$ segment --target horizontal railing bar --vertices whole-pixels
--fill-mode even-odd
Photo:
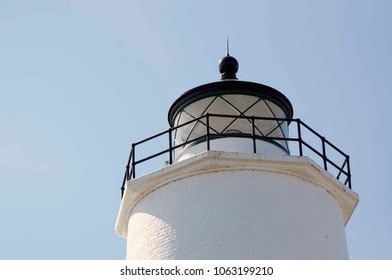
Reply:
[[[170,148],[154,154],[150,156],[144,158],[137,161],[135,161],[134,165],[136,165],[148,160],[159,156],[165,153],[169,153],[171,151],[169,150],[175,150],[180,147],[188,144],[205,138],[205,136],[201,136],[201,137],[196,138],[178,145],[172,147],[172,149],[171,149]]]
[[[314,134],[320,138],[320,139],[324,138],[324,141],[338,152],[344,156],[348,156],[347,155],[333,144],[309,126],[307,124],[300,120],[300,124],[307,128],[309,130]]]
[[[181,146],[185,146],[189,144],[197,141],[203,139],[207,138],[206,137],[205,135],[198,137],[187,141],[177,145],[173,146],[172,149],[175,150],[181,147]]]
[[[135,147],[137,145],[139,145],[153,139],[163,135],[177,129],[192,123],[197,121],[206,117],[207,116],[200,116],[200,117],[193,119],[187,122],[183,123],[179,125],[168,129],[164,131],[149,137],[140,141],[134,143]]]
[[[339,166],[337,165],[333,162],[327,158],[326,159],[327,161],[338,170],[342,172],[341,173],[345,174],[347,176],[349,175],[346,171]]]
[[[163,135],[167,133],[172,129],[170,128],[164,131],[159,133],[147,138],[142,140],[138,142],[132,143],[136,146],[140,144],[144,143],[158,137]]]
[[[152,155],[144,158],[140,160],[136,161],[135,161],[134,165],[136,165],[148,160],[159,156],[163,154],[167,153],[171,150],[169,149],[165,149],[167,150],[164,150],[155,154]]]
[[[319,133],[314,130],[309,126],[305,123],[301,121],[300,120],[300,124],[309,130],[313,133],[320,138],[323,138],[323,136],[319,134]]]
[[[346,154],[342,151],[329,141],[326,139],[325,138],[325,143],[326,143],[338,152],[345,157],[347,157],[347,154]]]
[[[322,154],[314,148],[308,144],[308,143],[303,140],[302,139],[302,143],[311,150],[322,158],[324,157],[323,154]]]
[[[194,122],[196,122],[204,118],[206,118],[206,115],[202,115],[202,116],[196,118],[181,124],[174,127],[170,128],[171,130],[175,130],[182,127],[190,124]]]

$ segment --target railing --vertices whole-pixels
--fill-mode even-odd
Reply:
[[[207,114],[186,122],[140,141],[132,144],[121,188],[121,196],[123,196],[126,182],[136,177],[136,166],[142,163],[167,153],[168,155],[167,164],[173,164],[173,154],[177,149],[182,148],[186,145],[201,140],[206,142],[206,150],[210,151],[210,143],[212,139],[230,137],[238,137],[251,139],[253,146],[253,153],[257,153],[256,140],[281,141],[286,141],[298,143],[298,156],[304,156],[304,149],[307,149],[317,155],[322,161],[323,168],[330,173],[329,167],[334,167],[336,172],[336,179],[340,181],[351,189],[351,182],[350,159],[348,155],[343,152],[333,144],[299,119],[275,118],[231,115],[211,114]],[[211,118],[222,118],[247,119],[250,123],[252,127],[252,133],[248,134],[244,133],[234,135],[231,133],[217,133],[211,134],[210,122]],[[284,137],[262,136],[256,134],[255,120],[277,121],[280,127],[282,122],[295,123],[297,128],[296,133],[296,137]],[[173,140],[173,132],[180,128],[190,124],[202,121],[205,120],[206,131],[205,135],[200,136],[176,145]],[[140,159],[135,158],[136,148],[142,144],[160,137],[167,137],[168,144],[166,149],[148,156]],[[304,138],[304,134],[312,135],[319,139],[321,146],[321,152],[314,147]],[[327,156],[327,149],[331,149],[342,158],[344,159],[342,163],[337,163]]]

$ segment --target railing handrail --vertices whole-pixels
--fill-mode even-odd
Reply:
[[[208,113],[194,119],[170,128],[140,141],[133,143],[128,159],[124,176],[121,188],[121,196],[124,192],[126,182],[136,177],[135,169],[136,165],[169,152],[169,164],[173,164],[173,153],[176,149],[197,141],[204,139],[207,143],[207,150],[210,151],[210,145],[211,137],[239,137],[248,138],[253,140],[253,152],[256,153],[256,140],[272,140],[295,141],[299,143],[299,155],[303,157],[303,144],[323,160],[324,168],[328,172],[328,163],[336,168],[339,172],[336,178],[351,189],[351,176],[349,156],[342,151],[324,137],[298,118],[296,119],[283,118],[263,117],[240,115],[229,115]],[[255,120],[273,120],[278,122],[293,122],[297,124],[297,137],[277,137],[260,135],[256,135],[255,130]],[[252,128],[252,133],[243,133],[239,136],[234,136],[230,133],[224,133],[210,134],[210,118],[224,118],[247,119],[251,122]],[[188,140],[176,145],[173,142],[173,131],[190,124],[197,122],[205,118],[206,134],[190,140]],[[138,160],[135,159],[135,152],[136,146],[166,134],[168,134],[169,143],[168,148]],[[302,127],[306,129],[321,140],[322,152],[319,151],[304,140],[302,136]],[[340,166],[327,157],[326,146],[327,145],[344,157],[344,163]],[[343,173],[346,177],[344,182],[339,179]]]

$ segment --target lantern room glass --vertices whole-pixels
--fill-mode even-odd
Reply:
[[[277,120],[274,118],[288,118],[281,108],[272,102],[264,98],[258,96],[232,93],[234,94],[225,94],[212,96],[194,101],[180,110],[175,117],[175,125],[179,125],[190,121],[207,114],[218,114],[234,116],[257,117],[262,117],[273,118],[276,120],[255,120],[255,136],[268,137],[287,138],[289,133],[287,121]],[[253,135],[252,122],[250,118],[248,119],[232,117],[215,117],[211,116],[209,122],[211,136],[218,135],[228,137],[235,137],[241,135]],[[205,135],[207,131],[206,123],[206,119],[203,118],[199,120],[178,128],[175,132],[175,144],[178,145]],[[270,142],[275,144],[281,148],[289,155],[289,149],[287,141],[283,140],[275,140],[271,139]]]

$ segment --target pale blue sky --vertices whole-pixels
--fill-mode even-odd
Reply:
[[[267,84],[283,92],[292,101],[295,117],[301,118],[351,156],[354,191],[360,194],[360,203],[346,229],[350,256],[354,259],[392,259],[392,241],[391,126],[390,121],[392,50],[391,25],[392,1],[138,1],[38,0],[34,1],[0,0],[0,222],[0,259],[124,259],[126,243],[114,233],[114,224],[120,201],[119,189],[130,144],[167,128],[167,111],[172,102],[184,91],[200,84],[218,80],[217,62],[225,53],[226,34],[230,36],[231,52],[240,62],[239,78]]]

